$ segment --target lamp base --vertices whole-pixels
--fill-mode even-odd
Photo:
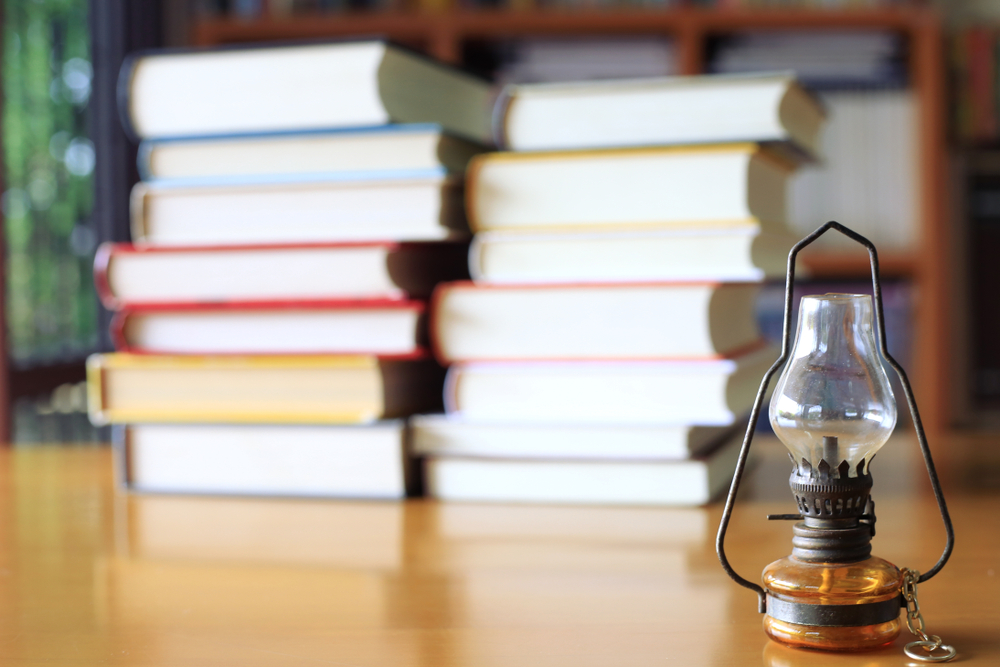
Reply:
[[[900,608],[901,574],[896,566],[880,558],[872,557],[849,563],[825,563],[809,562],[790,556],[771,563],[763,572],[763,584],[768,596],[767,613],[764,618],[764,630],[771,639],[795,647],[839,651],[853,651],[871,649],[893,641],[901,630]]]
[[[903,624],[899,618],[883,623],[867,626],[810,626],[784,622],[765,615],[763,624],[764,630],[768,637],[775,641],[792,647],[836,651],[861,651],[874,649],[892,642],[900,633]]]

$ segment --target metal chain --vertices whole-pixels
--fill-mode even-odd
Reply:
[[[936,635],[928,635],[925,631],[925,626],[917,597],[917,585],[920,575],[917,571],[906,568],[902,568],[901,572],[903,576],[902,593],[906,603],[907,627],[912,634],[920,638],[920,641],[911,642],[903,648],[906,655],[914,659],[927,662],[948,662],[958,654],[954,647],[942,643],[942,639]],[[938,655],[934,655],[934,651],[944,651]],[[918,647],[923,652],[917,652]]]

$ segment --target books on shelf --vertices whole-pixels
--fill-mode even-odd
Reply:
[[[469,255],[469,267],[474,281],[494,284],[647,282],[655,280],[703,280],[752,281],[783,276],[788,253],[795,240],[789,233],[766,232],[750,225],[730,228],[632,229],[628,230],[554,233],[506,231],[476,233]]]
[[[540,460],[513,458],[487,458],[452,456],[431,457],[425,463],[425,483],[429,493],[442,500],[579,504],[641,504],[696,505],[707,503],[729,486],[742,440],[741,433],[706,453],[682,460],[602,461],[567,458]]]
[[[765,30],[741,32],[720,38],[708,65],[708,71],[723,74],[785,71],[793,73],[800,81],[814,89],[879,88],[889,86],[900,87],[906,83],[907,66],[903,39],[900,33],[876,28],[872,29],[830,30],[802,32]]]
[[[205,246],[175,247],[151,246],[139,247],[126,244],[104,244],[99,248],[95,262],[95,280],[102,302],[109,307],[149,304],[208,303],[240,301],[299,301],[427,298],[438,282],[467,276],[467,245],[463,243],[341,243],[310,245]]]
[[[348,41],[335,43],[248,48],[233,48],[202,52],[153,53],[134,57],[124,65],[121,82],[123,115],[139,138],[152,138],[317,129],[322,128],[379,126],[394,122],[440,124],[447,132],[483,143],[490,143],[492,98],[489,83],[456,69],[382,41]]]
[[[986,143],[995,142],[1000,134],[1000,100],[997,93],[997,82],[998,38],[996,29],[988,26],[970,26],[956,33],[951,50],[951,65],[956,102],[952,118],[956,137],[965,142]]]
[[[564,150],[729,142],[789,142],[807,154],[818,154],[823,111],[817,102],[788,74],[722,77],[684,77],[572,83],[535,84],[508,87],[503,95],[505,107],[497,125],[497,143],[518,151]]]
[[[501,360],[623,360],[707,358],[732,355],[755,346],[760,341],[752,305],[758,286],[751,283],[671,283],[552,286],[548,285],[507,286],[449,282],[435,292],[431,328],[432,340],[437,357],[447,362]]]
[[[448,135],[436,124],[401,124],[373,128],[304,130],[300,131],[229,135],[182,139],[143,140],[139,152],[139,169],[144,180],[225,179],[253,177],[282,177],[368,173],[376,175],[446,169],[450,172],[461,173],[471,157],[484,149],[480,145]]]
[[[142,492],[207,494],[376,498],[385,499],[405,497],[408,480],[405,424],[399,420],[358,426],[263,424],[135,424],[119,429],[118,447],[123,448],[124,480],[128,488]]]
[[[919,195],[917,111],[913,92],[906,90],[868,90],[864,91],[829,91],[821,95],[829,110],[829,122],[823,138],[824,163],[806,166],[789,181],[789,224],[799,236],[810,233],[827,220],[838,220],[870,239],[882,251],[910,252],[918,244]],[[841,235],[834,235],[822,242],[830,248],[854,249],[857,244]]]
[[[354,241],[444,240],[463,235],[467,228],[464,220],[461,182],[443,173],[414,178],[387,178],[355,180],[349,176],[332,179],[258,182],[173,186],[153,182],[137,184],[132,193],[132,240],[138,244],[177,245],[212,245],[333,242]]]
[[[756,144],[725,144],[701,147],[663,147],[597,151],[567,151],[555,153],[495,153],[478,156],[470,165],[466,192],[469,222],[473,230],[613,228],[623,226],[690,226],[782,225],[786,222],[785,187],[794,165]]]
[[[448,413],[468,422],[543,424],[616,424],[729,425],[749,411],[763,375],[778,355],[774,348],[762,347],[731,358],[708,360],[652,361],[532,362],[459,363],[450,367],[446,381],[444,401]]]
[[[417,412],[432,412],[441,408],[444,371],[429,358],[395,359],[348,355],[253,357],[139,355],[115,353],[94,355],[88,360],[89,408],[93,423],[225,423],[356,424],[404,417]]]
[[[500,65],[494,75],[498,84],[516,84],[663,77],[676,74],[676,56],[673,40],[661,37],[644,37],[632,35],[628,37],[538,38],[522,39],[503,45]]]

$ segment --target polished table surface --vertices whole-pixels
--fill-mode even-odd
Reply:
[[[729,581],[716,560],[713,544],[721,509],[590,508],[446,504],[425,500],[389,503],[130,496],[115,492],[108,448],[51,446],[0,451],[0,665],[311,665],[420,667],[727,665],[912,665],[902,652],[908,633],[888,647],[864,654],[826,654],[784,648],[764,638],[754,595]],[[951,564],[918,590],[928,629],[959,648],[958,662],[1000,666],[1000,458],[972,448],[947,460],[942,471],[958,538]],[[902,566],[926,569],[935,561],[945,538],[917,462],[907,455],[880,454],[873,467],[878,513],[875,553]],[[779,444],[763,442],[734,517],[727,548],[736,569],[753,580],[767,563],[790,552],[791,525],[764,520],[765,513],[794,511],[786,483],[789,466]],[[914,447],[905,437],[885,447],[907,453]]]

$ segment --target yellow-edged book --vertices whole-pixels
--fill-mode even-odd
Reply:
[[[444,371],[430,358],[381,358],[374,356],[173,356],[114,353],[94,355],[87,362],[90,417],[96,424],[159,422],[309,424],[358,424],[440,410]]]

